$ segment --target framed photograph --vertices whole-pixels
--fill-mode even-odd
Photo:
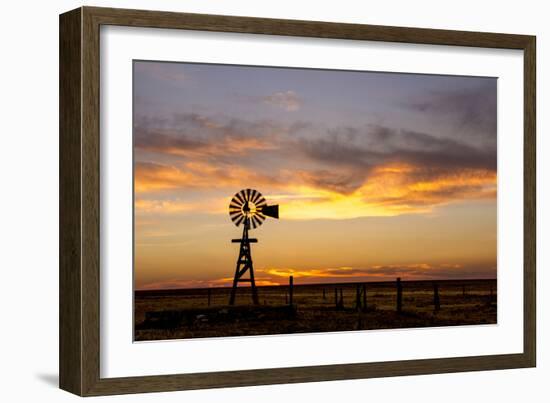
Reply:
[[[60,15],[60,388],[82,396],[517,368],[535,366],[535,251],[536,237],[535,214],[535,36],[83,7]]]

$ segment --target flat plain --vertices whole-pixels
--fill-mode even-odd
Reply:
[[[443,281],[401,281],[401,310],[398,306],[397,282],[383,282],[301,285],[294,285],[291,293],[288,285],[258,287],[259,305],[253,305],[250,287],[239,287],[235,306],[228,305],[231,289],[227,287],[213,288],[165,290],[135,290],[134,308],[135,341],[218,337],[382,329],[492,324],[497,324],[497,280],[447,280]]]

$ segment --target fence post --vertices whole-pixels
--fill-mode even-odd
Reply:
[[[362,285],[363,303],[363,310],[366,311],[367,311],[367,289],[366,284],[364,284]]]
[[[361,293],[359,284],[357,284],[356,287],[356,310],[358,310],[358,312],[361,308]]]
[[[434,311],[439,311],[440,309],[440,301],[438,284],[434,282],[433,284],[434,296]]]
[[[341,287],[340,290],[340,299],[339,304],[341,308],[344,308],[343,290]]]
[[[208,294],[208,305],[210,308],[211,302],[211,289],[209,288],[207,292]]]
[[[462,296],[465,297],[466,295],[466,289],[464,285],[462,287]]]
[[[397,292],[396,305],[396,309],[397,313],[401,313],[402,311],[402,288],[401,279],[402,278],[398,277],[396,282]]]
[[[292,306],[293,304],[293,275],[289,276],[289,305]]]
[[[337,309],[338,305],[338,290],[335,286],[334,291],[334,298],[335,306]]]

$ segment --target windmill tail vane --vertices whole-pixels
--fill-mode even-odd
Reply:
[[[239,256],[237,260],[234,278],[230,298],[229,304],[234,306],[237,289],[240,282],[249,282],[252,293],[252,300],[255,305],[259,304],[258,293],[255,283],[252,257],[250,244],[259,242],[254,238],[249,238],[248,233],[250,229],[254,229],[262,225],[267,217],[279,219],[279,205],[268,205],[261,193],[253,189],[245,189],[235,194],[229,205],[229,212],[231,220],[237,227],[243,225],[243,231],[241,239],[232,239],[232,243],[239,243],[240,247]],[[248,272],[249,278],[242,278]]]

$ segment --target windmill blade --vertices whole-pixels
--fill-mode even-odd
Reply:
[[[239,206],[232,204],[229,207],[229,211],[230,213],[235,212],[241,212],[242,208],[242,206]]]
[[[255,215],[252,218],[253,228],[259,227],[262,223],[263,222],[260,218]]]
[[[235,211],[233,211],[231,212],[230,210],[230,215],[232,219],[243,215],[241,211],[239,210]]]
[[[240,194],[243,199],[245,202],[248,201],[248,197],[247,190],[249,189],[244,189],[242,190],[241,190]]]
[[[277,205],[266,205],[261,207],[261,213],[267,216],[277,219],[279,218],[279,206]]]
[[[242,205],[237,206],[235,205],[230,205],[229,208],[229,210],[237,211],[241,211],[242,207]]]
[[[266,201],[264,197],[262,195],[255,203],[256,207],[259,208],[266,205]]]
[[[256,213],[256,215],[262,219],[263,220],[265,220],[266,216],[260,211],[262,210],[257,210]]]
[[[242,207],[243,203],[240,203],[237,199],[233,199],[231,202],[229,207],[232,208],[238,208],[240,209]]]
[[[265,216],[263,219],[259,217],[258,218],[259,223],[258,226],[262,225],[265,220]]]
[[[256,190],[251,191],[253,192],[251,198],[252,203],[257,204],[258,200],[262,197],[261,193]]]
[[[244,217],[242,216],[235,216],[237,217],[232,217],[231,219],[233,223],[237,226],[239,226],[242,221],[243,218],[244,220]]]
[[[241,204],[245,201],[238,198],[239,194],[240,193],[236,193],[233,197],[231,201],[231,203]]]
[[[235,192],[235,196],[233,196],[233,200],[241,204],[241,207],[244,203],[244,199],[241,195],[242,189],[240,192],[236,193]]]
[[[236,220],[235,222],[234,220],[235,225],[238,226],[245,220],[245,217],[243,215],[239,216]]]

